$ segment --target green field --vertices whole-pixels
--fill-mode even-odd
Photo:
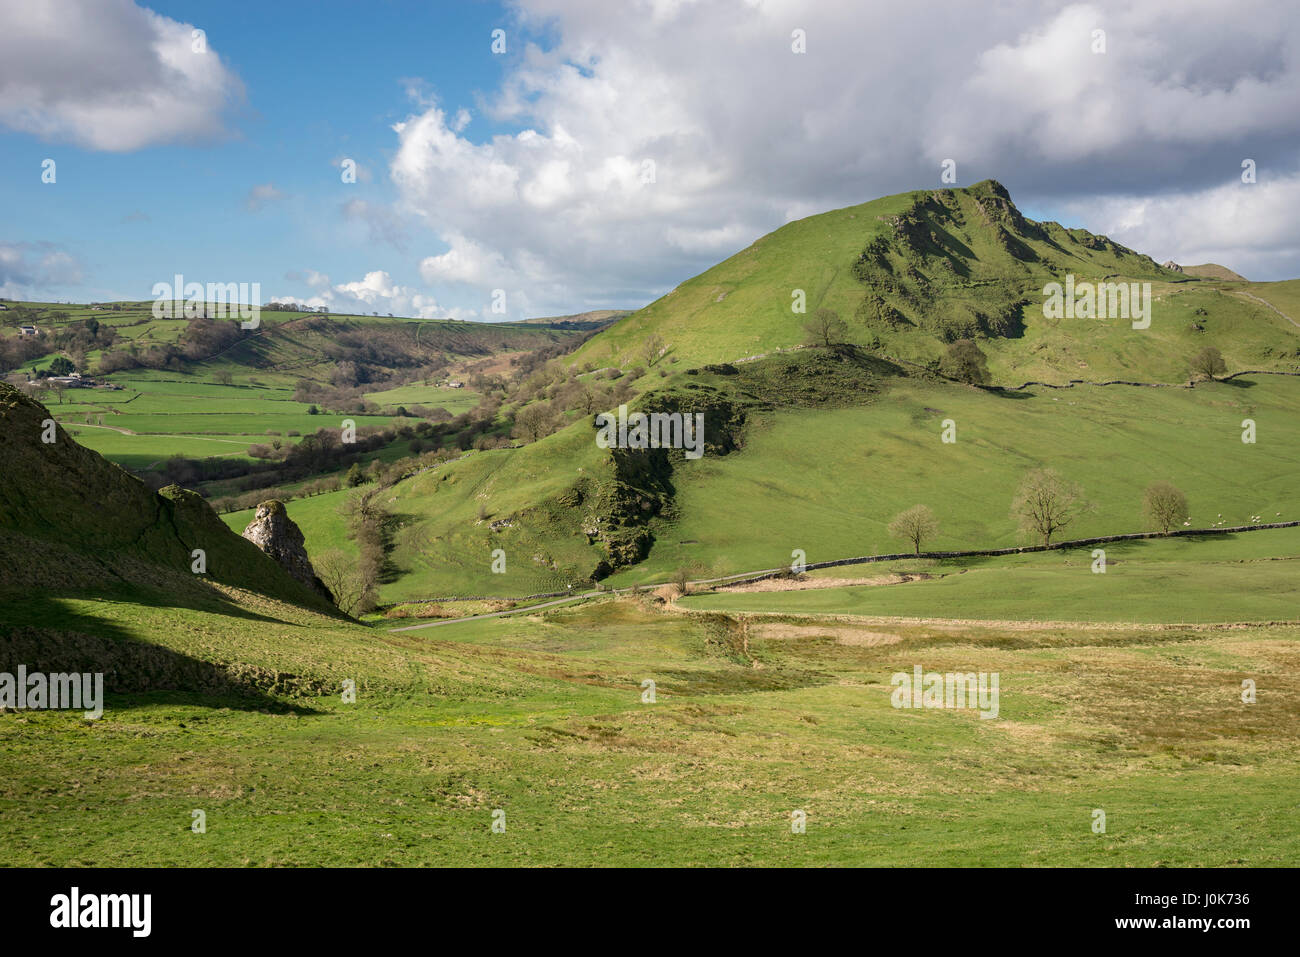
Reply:
[[[1293,804],[1300,776],[1294,716],[1300,694],[1294,629],[1269,628],[1178,633],[1079,629],[1021,633],[890,628],[894,643],[868,647],[828,637],[741,638],[724,620],[657,614],[630,600],[402,635],[331,625],[286,606],[255,605],[267,621],[209,611],[68,599],[10,606],[15,621],[38,617],[55,627],[106,628],[188,654],[298,675],[298,682],[358,682],[356,705],[331,692],[292,699],[298,712],[264,702],[157,692],[114,697],[98,722],[52,713],[9,715],[0,724],[0,818],[11,865],[219,865],[917,865],[1295,866]],[[1000,719],[982,722],[972,712],[892,709],[888,676],[916,663],[935,668],[1000,672]],[[1259,703],[1241,704],[1236,693],[1243,676],[1260,677]],[[641,681],[657,681],[656,704],[641,704]],[[1107,834],[1091,833],[1092,811],[1107,811]],[[195,808],[206,813],[207,834],[189,831]],[[793,810],[807,813],[807,833],[791,833]],[[506,833],[490,832],[495,809],[506,812]]]
[[[404,406],[419,405],[431,408],[442,408],[454,415],[469,411],[480,401],[481,394],[467,388],[453,389],[436,385],[410,384],[383,391],[368,393],[364,396],[367,400],[385,406]]]
[[[1294,528],[1223,535],[1104,544],[1106,572],[1093,572],[1093,548],[982,559],[925,560],[840,567],[821,573],[828,576],[874,578],[891,571],[925,578],[898,584],[859,585],[794,591],[702,594],[681,599],[685,608],[733,613],[839,615],[982,620],[1162,623],[1203,623],[1300,620],[1300,530]]]
[[[389,416],[308,414],[308,404],[292,400],[292,391],[221,385],[206,381],[156,380],[113,377],[123,390],[69,389],[61,401],[45,398],[56,420],[76,433],[79,442],[128,468],[141,469],[175,455],[194,457],[246,455],[250,444],[265,444],[275,438],[293,445],[301,436],[323,428],[340,428],[345,419],[351,419],[359,431],[412,421]]]

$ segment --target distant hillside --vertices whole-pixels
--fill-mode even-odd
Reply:
[[[625,316],[630,314],[630,310],[594,310],[583,313],[552,317],[541,317],[524,320],[524,324],[533,324],[586,330],[599,328]]]
[[[639,362],[647,339],[656,335],[668,349],[666,361],[691,367],[797,347],[806,340],[805,321],[822,306],[834,310],[847,325],[846,341],[882,355],[922,364],[936,363],[952,340],[972,337],[987,354],[995,381],[1137,378],[1173,382],[1186,378],[1186,359],[1210,338],[1226,353],[1236,348],[1238,361],[1260,369],[1294,349],[1292,332],[1265,309],[1222,294],[1210,281],[1162,267],[1150,258],[1097,234],[1024,218],[1001,185],[990,180],[970,187],[909,192],[791,222],[599,333],[574,353],[574,361],[599,367]],[[1078,281],[1150,281],[1154,302],[1152,327],[1136,334],[1128,321],[1112,319],[1044,319],[1044,284],[1063,281],[1068,274]],[[805,313],[791,311],[801,297]]]
[[[1187,275],[1199,278],[1232,281],[1248,281],[1246,278],[1224,266],[1212,263],[1197,265],[1183,266],[1182,271]]]
[[[156,319],[149,302],[78,305],[9,302],[0,314],[0,373],[43,368],[58,354],[73,358],[81,371],[104,374],[140,368],[207,375],[228,372],[236,377],[255,372],[267,384],[291,383],[301,378],[338,382],[341,366],[361,383],[380,382],[394,373],[447,365],[461,358],[476,358],[553,346],[582,335],[581,327],[433,320],[262,309],[256,329],[242,329],[235,319]],[[37,336],[21,336],[18,329],[24,324],[36,328]]]

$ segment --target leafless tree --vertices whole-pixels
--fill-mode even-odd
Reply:
[[[827,308],[820,308],[804,323],[804,329],[809,343],[816,345],[822,345],[828,348],[839,342],[843,341],[847,332],[847,326],[834,310]]]
[[[1184,493],[1171,483],[1164,481],[1150,484],[1144,495],[1143,512],[1149,526],[1167,533],[1175,526],[1187,520],[1189,512],[1188,502]]]
[[[1066,480],[1053,469],[1034,469],[1027,473],[1013,501],[1011,514],[1018,519],[1023,532],[1040,536],[1044,545],[1050,544],[1052,535],[1071,524],[1087,506],[1079,486]]]
[[[913,544],[915,554],[919,556],[921,543],[938,535],[939,524],[933,513],[927,506],[918,504],[898,514],[887,528],[892,537],[904,540]]]

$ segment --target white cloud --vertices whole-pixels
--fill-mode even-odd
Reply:
[[[1142,249],[1161,262],[1171,259],[1186,266],[1215,261],[1255,280],[1270,275],[1295,275],[1295,265],[1300,259],[1300,236],[1296,231],[1295,210],[1300,208],[1300,174],[1249,184],[1237,182],[1189,194],[1149,198],[1101,197],[1069,208],[1074,217],[1096,223],[1097,230],[1132,248]]]
[[[83,266],[76,257],[57,244],[46,242],[12,242],[0,241],[0,295],[5,298],[38,300],[50,294],[51,290],[61,287],[80,285],[83,280]]]
[[[227,135],[222,112],[243,99],[243,85],[209,45],[202,53],[194,51],[193,25],[173,20],[125,0],[33,0],[0,4],[0,123],[17,130],[97,150],[128,151],[169,142],[213,140]]]
[[[451,248],[443,254],[427,257],[420,264],[421,277],[430,286],[442,282],[465,283],[483,286],[513,284],[519,280],[514,269],[506,264],[500,253],[486,249],[471,239],[454,234],[449,237]]]
[[[391,313],[395,316],[425,318],[472,318],[477,314],[472,310],[441,307],[434,297],[414,288],[397,284],[385,270],[376,270],[366,273],[362,279],[332,285],[329,275],[308,269],[301,272],[294,271],[286,275],[287,279],[305,282],[314,294],[309,297],[282,295],[273,296],[270,301],[301,303],[315,308],[326,306],[333,312],[377,313],[384,315]]]
[[[245,201],[246,207],[251,211],[255,212],[260,210],[267,204],[278,201],[284,198],[284,194],[271,183],[256,185],[250,189]]]
[[[505,78],[474,115],[441,103],[420,84],[413,114],[393,127],[399,143],[389,168],[400,215],[423,220],[449,248],[420,262],[425,283],[509,289],[513,316],[523,302],[547,312],[646,301],[789,219],[903,190],[938,186],[941,159],[957,159],[959,186],[998,177],[1021,204],[1059,209],[1112,201],[1084,223],[1100,232],[1105,211],[1149,202],[1151,212],[1175,212],[1178,196],[1211,196],[1215,187],[1235,181],[1241,157],[1269,154],[1280,177],[1296,170],[1300,147],[1300,23],[1280,0],[1247,0],[1227,8],[1204,0],[1161,0],[1136,6],[1116,0],[1048,6],[1033,0],[964,5],[925,0],[883,9],[848,0],[802,3],[647,2],[627,7],[570,0],[517,0]],[[1276,256],[1228,237],[1223,244],[1243,254],[1233,268],[1300,271],[1300,254]],[[1300,223],[1278,225],[1277,244],[1294,251]],[[806,30],[807,54],[791,53],[790,33]],[[485,116],[514,133],[476,134]],[[1106,53],[1092,53],[1094,29],[1106,30]],[[1213,233],[1225,227],[1209,214],[1198,226]],[[548,36],[546,48],[526,42],[530,34]],[[1252,204],[1240,217],[1265,214]]]

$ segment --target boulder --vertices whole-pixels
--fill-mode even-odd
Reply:
[[[253,519],[242,533],[243,538],[247,539],[272,558],[294,578],[313,591],[333,603],[334,596],[316,574],[305,549],[305,540],[301,531],[288,515],[284,504],[277,500],[269,500],[258,505]]]

